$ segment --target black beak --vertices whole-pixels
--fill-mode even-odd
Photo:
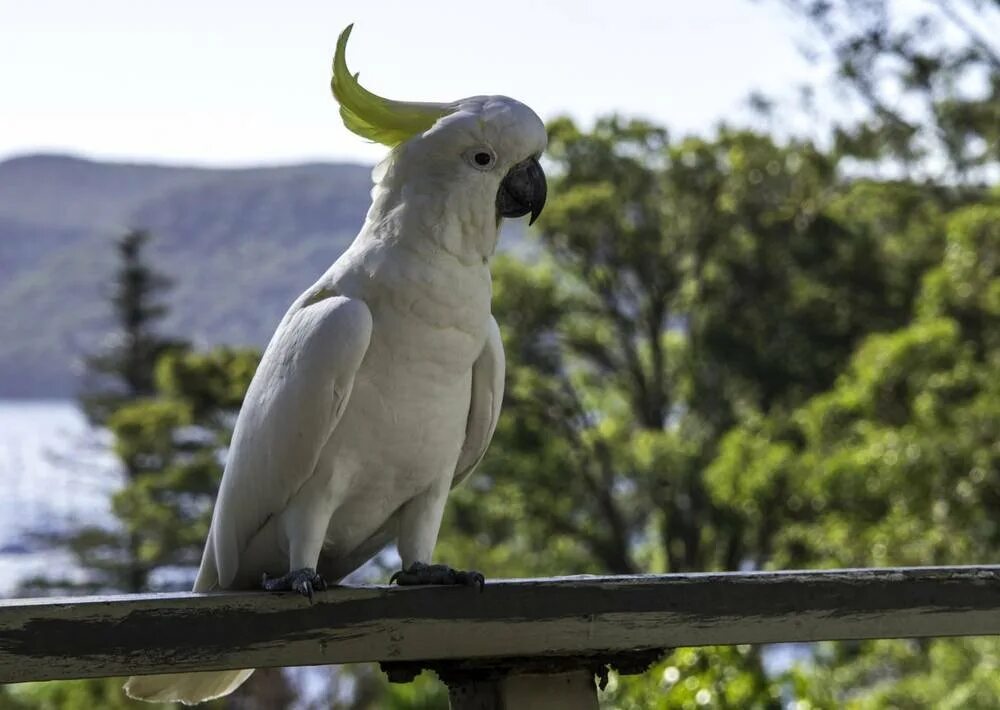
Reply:
[[[534,223],[544,207],[547,193],[547,185],[544,173],[536,158],[529,158],[511,168],[502,181],[496,199],[497,213],[499,217],[516,218],[531,214],[529,225]]]

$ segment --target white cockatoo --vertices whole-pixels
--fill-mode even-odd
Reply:
[[[194,591],[245,589],[294,590],[309,595],[357,568],[394,539],[404,567],[393,578],[401,584],[483,584],[482,575],[430,563],[449,490],[468,476],[483,457],[496,426],[503,393],[505,365],[498,325],[492,316],[490,263],[502,219],[539,215],[546,197],[546,181],[538,160],[547,143],[544,124],[528,106],[503,96],[477,96],[450,103],[410,103],[384,99],[362,88],[344,61],[350,25],[338,39],[331,86],[348,130],[392,148],[373,173],[372,203],[358,237],[327,272],[295,300],[278,326],[250,386],[239,415]],[[194,703],[229,694],[250,676],[252,669],[131,677],[124,687],[129,696],[146,700]]]

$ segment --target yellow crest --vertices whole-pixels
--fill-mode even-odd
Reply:
[[[347,67],[345,56],[347,42],[354,24],[347,26],[338,39],[333,65],[333,74],[331,84],[333,94],[340,105],[340,113],[346,127],[355,134],[372,141],[391,147],[401,144],[410,138],[429,129],[440,118],[450,112],[448,104],[393,101],[369,92],[357,82],[359,74],[351,74]]]

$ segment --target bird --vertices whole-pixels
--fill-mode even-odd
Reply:
[[[194,590],[200,592],[261,588],[312,595],[354,571],[395,539],[402,565],[389,583],[484,585],[484,576],[475,570],[457,570],[432,560],[447,497],[480,464],[496,428],[503,398],[505,360],[499,327],[491,311],[491,264],[503,220],[528,216],[532,224],[544,208],[548,184],[539,160],[548,142],[544,123],[529,106],[503,95],[479,95],[447,103],[394,101],[369,92],[347,68],[346,49],[353,24],[338,36],[330,85],[346,129],[390,149],[372,172],[371,204],[358,235],[342,255],[290,305],[267,346],[238,414]],[[131,698],[193,704],[230,694],[254,672],[247,669],[130,677],[123,688]]]

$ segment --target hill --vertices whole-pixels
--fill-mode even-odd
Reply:
[[[265,344],[289,302],[343,251],[357,232],[369,204],[370,166],[346,164],[311,164],[240,169],[216,169],[98,162],[60,155],[31,155],[0,162],[0,397],[64,397],[75,392],[81,356],[95,349],[108,331],[111,317],[104,298],[114,265],[111,242],[128,227],[146,228],[155,236],[152,251],[158,268],[174,280],[170,316],[163,329],[201,344]]]

